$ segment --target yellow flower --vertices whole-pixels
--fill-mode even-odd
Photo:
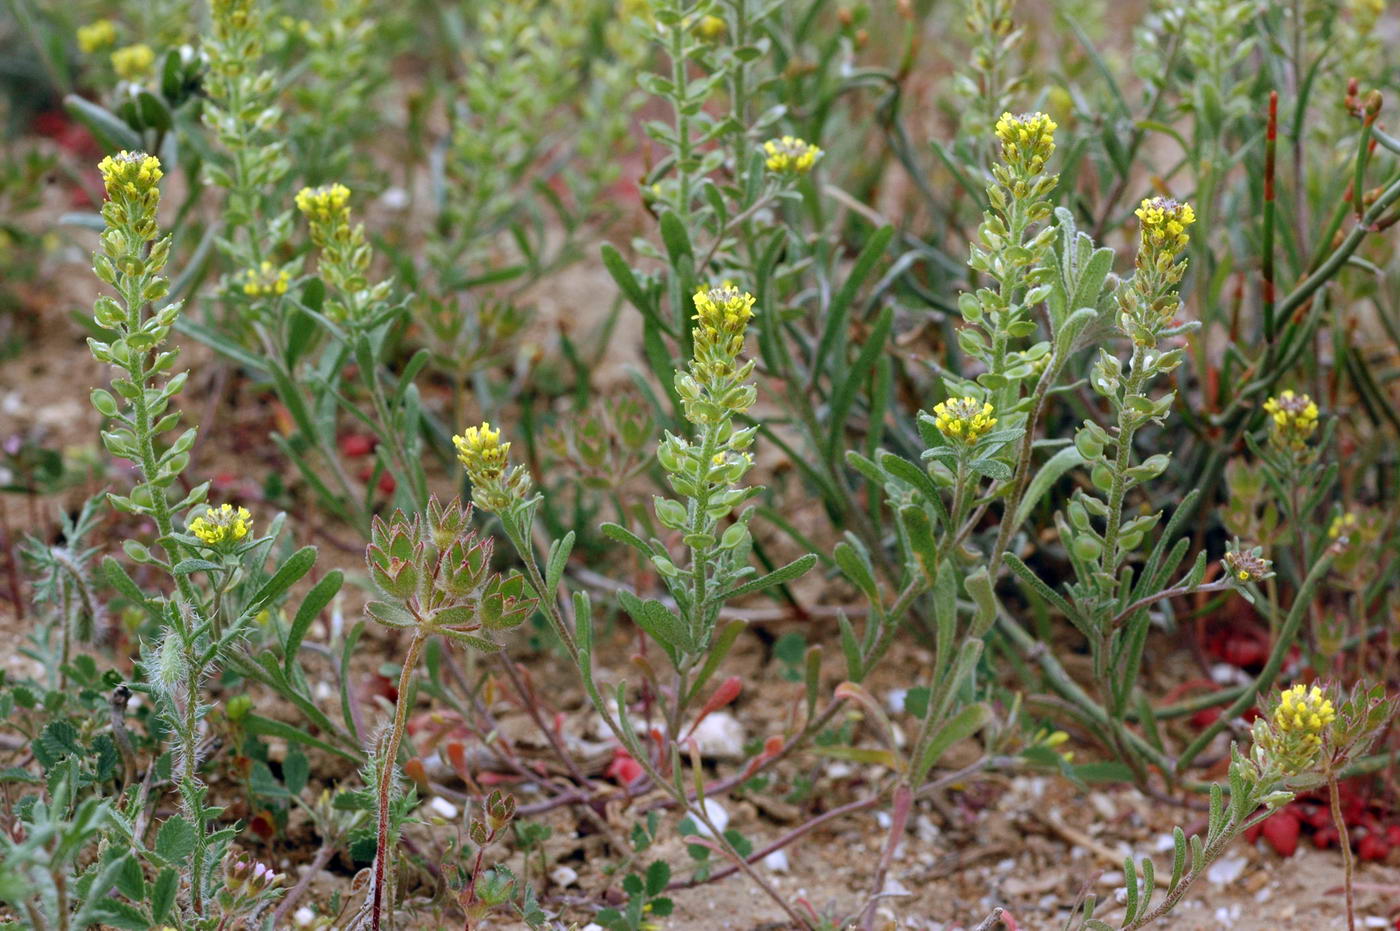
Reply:
[[[1269,398],[1262,407],[1270,415],[1272,426],[1272,436],[1279,445],[1294,450],[1306,449],[1307,442],[1318,427],[1319,409],[1307,394],[1298,394],[1291,390],[1285,390],[1276,397]]]
[[[98,165],[108,197],[112,198],[124,194],[140,197],[157,189],[157,183],[163,176],[159,159],[142,152],[129,152],[124,150],[113,156],[107,156]]]
[[[939,403],[934,409],[935,426],[946,438],[966,443],[973,443],[991,430],[998,421],[993,415],[994,409],[991,403],[981,403],[969,396],[958,399],[950,399]]]
[[[1189,203],[1182,203],[1168,197],[1154,197],[1143,200],[1135,213],[1141,223],[1141,241],[1144,251],[1164,252],[1174,257],[1186,248],[1190,238],[1186,229],[1197,220],[1193,209]]]
[[[1274,725],[1281,733],[1298,737],[1303,743],[1313,746],[1320,745],[1326,729],[1336,718],[1334,707],[1321,688],[1314,686],[1310,689],[1299,683],[1283,692],[1273,715]]]
[[[766,168],[772,172],[797,175],[808,173],[823,153],[820,148],[794,136],[786,135],[779,138],[771,139],[763,144]]]
[[[115,24],[110,19],[102,18],[80,27],[76,30],[76,36],[79,47],[83,53],[88,54],[116,43],[117,37],[117,30]]]
[[[453,440],[459,460],[474,483],[479,484],[501,478],[508,464],[508,455],[511,444],[500,442],[500,432],[484,421],[480,426],[467,428],[462,435],[454,435]]]
[[[698,288],[693,297],[696,313],[692,318],[699,324],[695,331],[697,345],[696,356],[701,356],[701,347],[710,347],[729,357],[735,357],[740,352],[748,323],[752,318],[755,299],[751,294],[742,291],[726,280],[721,286],[713,288]]]
[[[249,269],[244,272],[244,281],[242,289],[245,294],[252,297],[278,295],[282,295],[287,292],[291,274],[286,269],[278,269],[272,262],[264,260],[257,269]]]
[[[214,546],[237,542],[247,536],[252,526],[252,517],[249,511],[243,507],[234,508],[231,504],[226,503],[217,508],[213,507],[207,508],[204,515],[195,517],[189,524],[189,528],[194,535],[207,545]]]
[[[1358,528],[1358,519],[1355,513],[1348,512],[1334,518],[1329,527],[1328,533],[1329,539],[1338,540],[1344,538],[1348,541]]]
[[[300,190],[295,198],[296,207],[310,220],[328,223],[338,220],[348,222],[350,189],[341,184],[335,183],[314,188],[305,187]]]
[[[701,18],[695,27],[696,34],[707,41],[716,41],[725,35],[727,28],[725,21],[720,17],[713,15],[706,15]]]
[[[1014,115],[1005,111],[995,125],[996,134],[1001,143],[1003,159],[1010,165],[1022,168],[1030,175],[1039,174],[1055,150],[1054,133],[1058,126],[1048,115],[1039,112]]]
[[[137,81],[149,72],[155,61],[155,52],[146,44],[135,44],[118,49],[111,54],[111,62],[114,70],[120,78],[130,81]]]

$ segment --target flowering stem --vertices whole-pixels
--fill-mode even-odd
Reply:
[[[390,799],[398,752],[406,721],[408,697],[413,675],[426,637],[420,628],[416,628],[405,655],[399,682],[394,718],[387,745],[379,763],[377,791],[378,819],[374,865],[371,922],[372,931],[380,931],[389,837]]]
[[[1141,371],[1145,355],[1141,346],[1135,344],[1123,403],[1119,411],[1119,418],[1116,457],[1109,498],[1104,538],[1104,550],[1105,568],[1112,575],[1121,560],[1118,551],[1118,535],[1122,517],[1122,508],[1126,490],[1125,480],[1131,454],[1132,440],[1135,433],[1134,415],[1127,404],[1128,399],[1140,394],[1145,377]]]
[[[1234,718],[1242,714],[1252,706],[1260,692],[1269,688],[1280,670],[1287,653],[1293,644],[1309,605],[1313,590],[1330,569],[1333,557],[1325,553],[1313,566],[1296,593],[1292,607],[1274,644],[1270,655],[1263,669],[1233,703],[1186,748],[1176,761],[1175,772],[1182,773],[1186,768]]]
[[[1341,809],[1339,787],[1335,771],[1328,767],[1328,782],[1331,816],[1337,832],[1343,862],[1346,909],[1348,931],[1355,931],[1354,876],[1354,866],[1347,825]]]

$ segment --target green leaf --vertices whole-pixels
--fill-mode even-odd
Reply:
[[[156,610],[122,565],[113,556],[106,556],[101,564],[103,573],[109,584],[125,597],[152,612]]]
[[[887,343],[893,320],[893,306],[887,306],[882,309],[874,325],[868,334],[855,361],[833,392],[829,406],[830,431],[828,439],[828,458],[834,458],[844,436],[847,425],[847,417],[859,389],[866,381],[876,362],[887,350]]]
[[[983,703],[977,703],[966,707],[943,725],[935,732],[922,751],[918,768],[915,774],[914,784],[921,784],[929,771],[953,744],[963,739],[970,737],[983,727],[991,717],[990,709]]]
[[[689,695],[689,701],[693,701],[726,657],[740,633],[748,626],[741,619],[730,619],[713,638],[704,664],[695,677]]]
[[[190,574],[199,571],[215,571],[221,568],[219,564],[206,560],[194,558],[187,558],[176,564],[171,571],[177,576]]]
[[[969,465],[972,470],[980,474],[998,481],[1009,481],[1013,476],[1012,469],[1006,464],[998,460],[985,458],[972,461]]]
[[[1063,475],[1084,462],[1082,455],[1071,445],[1060,450],[1045,463],[1029,482],[1014,516],[1013,531],[1023,524],[1039,501]]]
[[[311,624],[341,588],[343,581],[343,573],[339,570],[332,570],[316,584],[303,600],[291,625],[284,647],[284,667],[286,674],[290,677],[297,660],[299,648]]]
[[[826,322],[810,369],[817,377],[826,373],[826,359],[839,342],[844,342],[849,311],[857,293],[865,281],[869,277],[888,246],[894,234],[894,227],[887,225],[876,231],[868,241],[856,260],[849,275],[825,312]]]
[[[719,600],[723,601],[761,591],[802,576],[814,566],[817,560],[816,555],[810,553],[800,557],[792,562],[761,577],[749,581],[719,596]]]
[[[256,714],[248,714],[243,721],[244,729],[248,734],[278,737],[328,752],[355,763],[360,762],[354,755],[325,741],[319,739],[289,724],[262,717]]]
[[[226,334],[203,325],[195,321],[187,315],[183,314],[176,318],[174,329],[183,335],[190,336],[214,351],[237,363],[249,372],[266,374],[269,369],[266,360],[245,350],[228,338]]]
[[[157,924],[162,923],[174,903],[178,887],[178,872],[173,868],[167,867],[160,872],[152,886],[150,900],[151,918],[152,922]]]
[[[671,869],[668,863],[662,859],[653,862],[647,867],[645,881],[645,890],[648,897],[654,897],[664,891],[670,880],[671,874]]]
[[[849,580],[860,589],[872,603],[878,603],[879,599],[878,590],[868,558],[862,550],[858,550],[850,542],[842,541],[834,547],[833,555],[838,565]]]
[[[683,222],[672,211],[665,211],[660,218],[660,231],[672,268],[680,265],[683,259],[693,259],[693,252],[688,233]]]
[[[655,550],[648,543],[638,536],[620,525],[610,522],[605,522],[600,528],[603,534],[613,540],[627,544],[648,557],[656,554]]]
[[[309,778],[309,761],[305,754],[295,748],[290,748],[283,761],[283,781],[289,793],[293,796],[299,795],[306,786]]]
[[[623,590],[618,593],[620,602],[631,618],[668,653],[673,662],[678,662],[680,653],[693,649],[689,632],[681,618],[659,601],[652,599],[644,601],[629,591]]]
[[[317,552],[315,546],[306,546],[294,553],[262,587],[252,599],[244,612],[244,617],[252,617],[278,597],[310,570],[316,559]]]
[[[195,826],[181,815],[175,815],[163,823],[158,831],[155,842],[155,852],[164,860],[173,864],[181,863],[189,858],[196,848],[197,839]]]
[[[555,590],[561,579],[574,543],[575,535],[573,531],[569,531],[561,540],[554,541],[551,545],[545,580],[546,588],[551,592]],[[539,593],[544,597],[549,597],[548,593]]]
[[[837,615],[842,650],[847,666],[847,679],[854,682],[860,682],[864,674],[862,651],[852,625],[843,611]]]
[[[66,110],[76,119],[89,129],[105,152],[114,153],[120,150],[141,151],[143,147],[141,136],[122,120],[104,108],[75,94],[67,94],[63,101]]]

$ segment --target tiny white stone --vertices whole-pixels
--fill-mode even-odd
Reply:
[[[893,822],[888,812],[879,811],[874,815],[878,825],[882,830],[888,830]]]
[[[316,918],[315,912],[310,908],[306,906],[297,908],[293,915],[293,920],[298,926],[303,927],[309,926]]]
[[[778,850],[769,854],[763,858],[763,865],[773,872],[782,873],[788,872],[790,868],[789,858],[784,850]]]
[[[741,758],[743,754],[744,732],[742,725],[732,714],[726,711],[717,711],[705,717],[695,729],[692,735],[702,756],[706,758],[731,760]]]
[[[459,808],[451,802],[439,796],[435,796],[429,801],[428,805],[433,813],[446,820],[455,820],[459,814]]]
[[[1389,921],[1385,918],[1380,916],[1366,916],[1363,921],[1364,926],[1371,928],[1386,928],[1390,927]]]
[[[1208,868],[1207,879],[1212,883],[1218,885],[1225,885],[1233,882],[1241,876],[1247,863],[1246,857],[1241,856],[1223,858],[1217,861]]]
[[[558,865],[549,874],[552,882],[559,887],[567,887],[577,882],[579,875],[577,871],[566,865]]]
[[[1221,928],[1231,928],[1241,916],[1242,912],[1242,906],[1236,904],[1229,907],[1223,907],[1217,908],[1214,914],[1215,919]]]
[[[1239,684],[1250,681],[1248,676],[1244,671],[1233,665],[1222,662],[1212,666],[1210,672],[1211,679],[1218,684],[1224,685]]]
[[[1124,883],[1124,875],[1122,871],[1107,871],[1100,876],[1100,884],[1110,886],[1118,886]]]
[[[384,206],[389,209],[398,210],[407,207],[409,203],[409,197],[407,192],[403,188],[397,187],[390,187],[385,190],[380,199]]]
[[[905,701],[908,691],[907,689],[892,689],[886,693],[885,701],[887,709],[892,713],[901,713],[905,711]]]
[[[720,802],[708,796],[704,801],[704,810],[706,815],[720,833],[724,832],[729,822],[729,815]],[[692,817],[696,834],[703,837],[709,838],[714,836],[707,825],[697,818]]]
[[[1175,847],[1175,839],[1173,834],[1161,834],[1156,839],[1154,846],[1155,852],[1166,852],[1173,851]]]

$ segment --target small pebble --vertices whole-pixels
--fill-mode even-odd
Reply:
[[[1226,885],[1235,881],[1241,876],[1247,863],[1246,858],[1241,856],[1223,858],[1212,864],[1207,871],[1207,880],[1216,885]]]
[[[429,800],[428,806],[433,812],[433,813],[446,820],[455,820],[459,814],[459,810],[457,806],[451,802],[439,796],[436,796]]]

